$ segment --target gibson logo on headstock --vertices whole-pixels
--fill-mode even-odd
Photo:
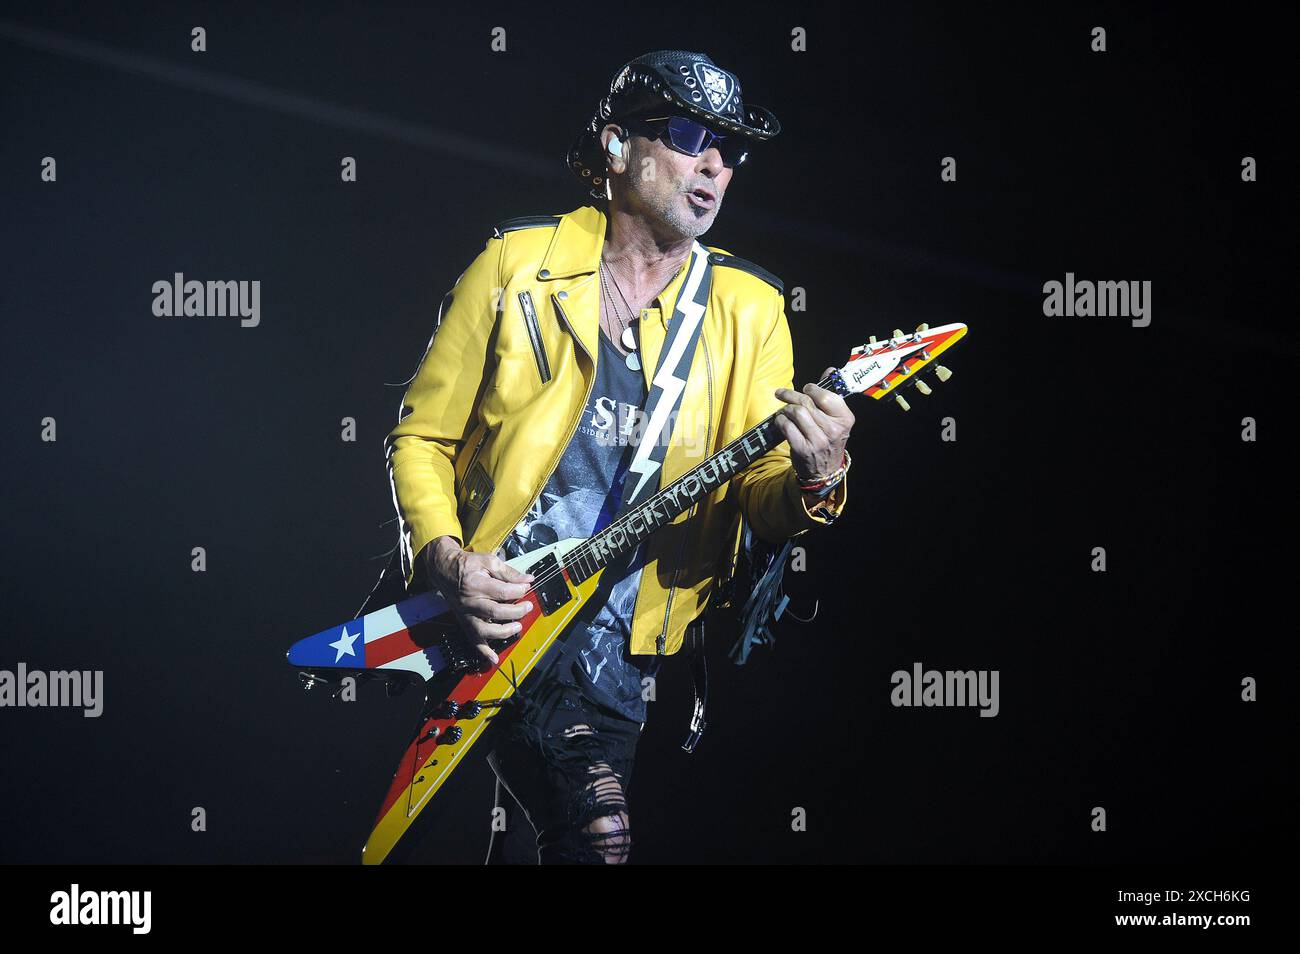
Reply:
[[[853,381],[854,385],[859,383],[873,371],[877,369],[881,366],[879,360],[875,360],[869,365],[865,367],[853,367]],[[854,364],[860,364],[859,361]]]

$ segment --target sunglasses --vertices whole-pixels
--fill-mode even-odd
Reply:
[[[632,128],[648,134],[645,138],[660,139],[673,150],[696,158],[712,146],[718,148],[724,165],[731,169],[744,163],[748,156],[749,146],[743,140],[730,138],[716,133],[701,123],[683,116],[670,116],[639,119],[625,124]]]

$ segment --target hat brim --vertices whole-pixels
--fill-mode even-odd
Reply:
[[[708,109],[673,96],[638,105],[633,109],[615,111],[600,127],[610,123],[617,124],[620,119],[628,119],[665,113],[683,114],[695,119],[706,125],[734,134],[738,134],[756,143],[769,140],[778,134],[781,128],[773,113],[765,108],[754,104],[745,104],[743,120],[734,120],[713,112]]]

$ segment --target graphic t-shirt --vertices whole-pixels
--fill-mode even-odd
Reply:
[[[635,448],[630,439],[645,404],[646,390],[642,371],[630,369],[607,335],[601,330],[595,381],[578,427],[538,500],[503,542],[506,560],[562,539],[589,537],[609,525],[622,503],[623,482]],[[575,658],[573,675],[581,688],[594,701],[633,720],[644,723],[646,715],[642,679],[657,670],[657,656],[632,656],[626,651],[644,554],[643,543],[626,562],[627,572],[613,584],[608,600],[587,626],[587,644]],[[602,577],[601,588],[606,588],[618,565],[611,565]]]

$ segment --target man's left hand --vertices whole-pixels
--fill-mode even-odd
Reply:
[[[841,466],[847,441],[855,419],[841,396],[814,384],[806,384],[801,393],[781,387],[775,391],[776,398],[787,402],[775,418],[776,425],[790,444],[791,456],[796,476],[804,480],[831,474]],[[836,369],[832,367],[823,372],[822,379]]]

